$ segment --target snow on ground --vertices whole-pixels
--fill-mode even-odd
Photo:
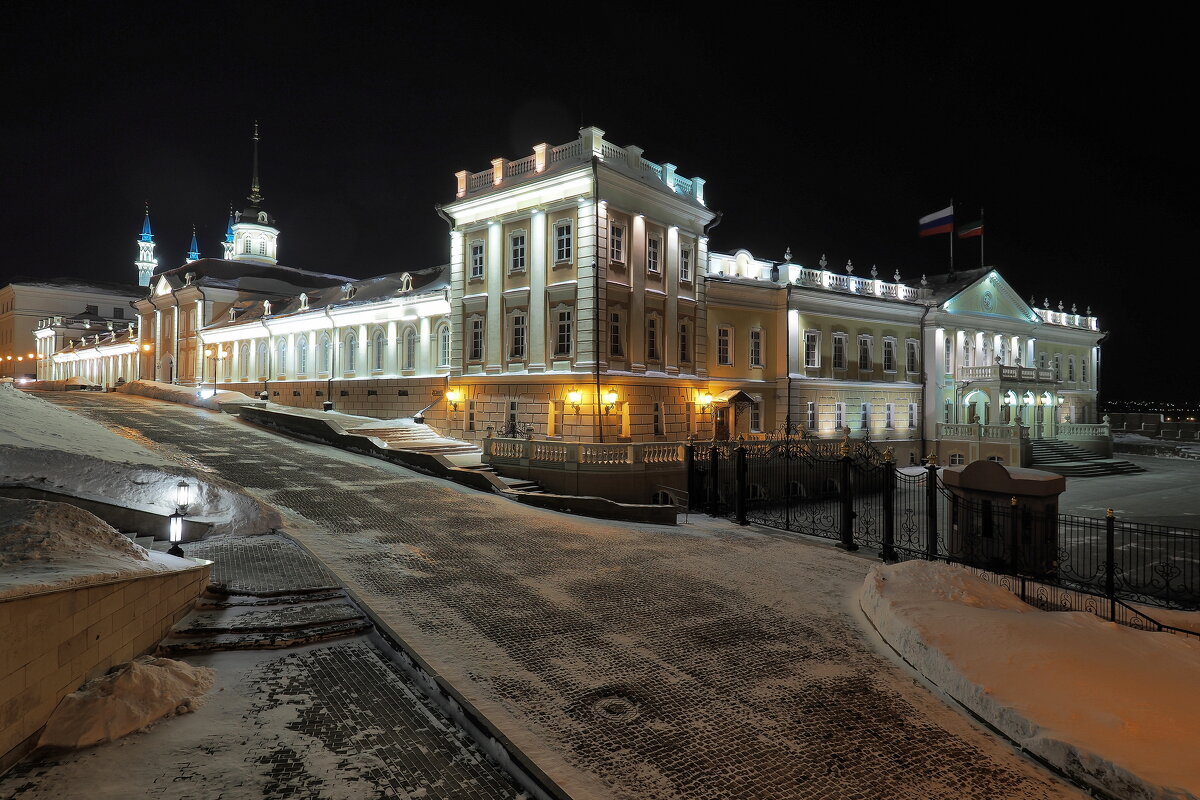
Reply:
[[[146,550],[87,511],[65,503],[0,498],[0,599],[74,585],[90,584],[111,578],[190,567],[193,563],[162,553],[154,553]]]
[[[128,439],[95,422],[50,403],[40,397],[0,384],[0,484],[19,485],[166,515],[175,511],[175,488],[181,480],[188,482],[194,495],[188,509],[188,518],[213,524],[213,532],[261,533],[282,525],[278,512],[221,478],[180,466],[181,454],[163,450],[152,451],[132,434]]]
[[[885,640],[925,677],[1028,750],[1078,778],[1118,796],[1132,798],[1194,798],[1200,795],[1200,760],[1195,759],[1195,747],[1200,738],[1200,697],[1193,688],[1200,671],[1200,642],[1173,635],[1129,629],[1082,612],[1042,612],[957,565],[912,561],[873,568],[864,582],[860,605]]]
[[[63,699],[53,713],[37,744],[44,747],[82,748],[118,739],[168,716],[195,710],[215,680],[215,671],[206,667],[197,667],[178,660],[143,656],[115,668],[107,674],[92,680]]]
[[[1188,441],[1184,440],[1155,438],[1149,437],[1142,434],[1125,432],[1113,432],[1113,440],[1117,453],[1140,452],[1160,458],[1177,458],[1200,459],[1200,444],[1194,440]],[[1131,449],[1122,451],[1123,446]]]
[[[120,392],[139,395],[172,402],[189,404],[213,410],[219,410],[223,404],[260,402],[240,392],[203,390],[166,383],[147,380],[139,380],[124,384],[116,390]]]

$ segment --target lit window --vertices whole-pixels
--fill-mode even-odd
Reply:
[[[612,311],[610,315],[609,337],[610,341],[610,356],[617,357],[623,357],[622,332],[622,326],[621,313],[618,311]]]
[[[756,328],[749,331],[749,362],[751,367],[762,367],[762,330]]]
[[[832,368],[836,370],[843,370],[847,369],[847,356],[848,336],[844,333],[834,333],[832,343]]]
[[[519,313],[512,316],[510,357],[515,360],[521,360],[525,358],[526,350],[527,319],[525,313]]]
[[[296,348],[297,370],[297,375],[306,375],[308,371],[308,340],[307,335],[303,334],[297,339]]]
[[[484,275],[484,245],[482,241],[473,241],[470,247],[470,270],[469,277],[472,279],[481,279]]]
[[[647,318],[646,325],[647,359],[654,361],[659,360],[658,329],[658,319],[652,316]]]
[[[679,359],[681,363],[687,363],[691,362],[690,353],[689,328],[687,323],[681,323],[679,327]]]
[[[661,240],[654,236],[650,236],[647,241],[647,271],[653,273],[660,273]]]
[[[474,361],[481,361],[483,357],[484,341],[484,320],[476,318],[471,320],[471,332],[469,356],[469,360]]]
[[[624,226],[614,223],[611,225],[610,238],[610,258],[613,262],[624,263],[625,259],[625,236],[626,230]]]
[[[873,371],[872,354],[872,337],[869,335],[863,335],[859,337],[859,371]]]
[[[555,223],[555,256],[557,262],[569,262],[572,258],[572,223],[568,220],[563,220]]]
[[[558,311],[557,317],[557,334],[555,351],[555,355],[570,355],[572,344],[572,311],[568,309]]]
[[[524,271],[526,268],[526,235],[524,231],[516,231],[510,237],[510,261],[509,268],[510,272]]]
[[[383,370],[386,347],[386,339],[383,331],[377,331],[372,341],[372,353],[371,368],[375,371],[381,371]]]
[[[834,426],[836,430],[840,430],[845,427],[845,403],[839,402],[835,404]]]
[[[883,368],[885,372],[896,372],[896,341],[892,339],[884,339]]]
[[[756,402],[750,406],[750,430],[757,433],[762,431],[762,410],[761,403]]]
[[[820,352],[819,347],[820,339],[820,335],[818,331],[805,331],[804,350],[805,366],[809,368],[818,368],[820,365]]]
[[[691,281],[692,277],[692,262],[693,252],[690,247],[684,247],[680,249],[679,272],[679,280],[685,282]]]
[[[448,325],[442,325],[439,330],[438,340],[439,342],[439,366],[449,366],[451,355],[451,339],[450,330]]]
[[[731,354],[731,347],[732,329],[728,327],[719,327],[717,333],[717,361],[719,365],[732,365]]]
[[[909,373],[917,373],[919,370],[919,356],[918,341],[910,339],[906,341],[906,371]]]
[[[909,420],[908,424],[910,428],[916,428],[918,424],[918,407],[916,403],[908,403],[908,410]]]
[[[403,341],[403,354],[402,369],[408,370],[412,370],[416,368],[417,342],[418,338],[416,330],[412,328],[407,328],[404,334]]]
[[[860,429],[869,429],[871,408],[869,403],[861,403],[860,408]]]
[[[812,401],[808,401],[806,404],[806,428],[811,431],[817,428],[817,416],[816,403]]]

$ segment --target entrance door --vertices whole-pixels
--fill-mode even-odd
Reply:
[[[729,426],[729,409],[726,405],[722,407],[716,407],[714,412],[715,416],[714,427],[714,438],[718,440],[728,440],[730,431]]]

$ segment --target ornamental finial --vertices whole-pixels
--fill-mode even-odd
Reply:
[[[873,264],[870,273],[873,279],[878,277],[878,271],[876,265]]]
[[[792,258],[792,253],[790,246],[785,249],[784,260],[786,262],[790,262]]]
[[[899,283],[901,280],[901,274],[897,268],[894,273],[894,282]]]
[[[823,253],[819,261],[819,265],[823,270],[827,268],[828,262],[825,254]]]
[[[854,268],[851,260],[848,259],[845,269],[846,269],[847,273],[852,275],[854,271]]]

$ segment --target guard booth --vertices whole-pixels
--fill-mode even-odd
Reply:
[[[1050,576],[1056,572],[1058,553],[1058,498],[1065,489],[1066,479],[1060,475],[1036,470],[1005,466],[996,462],[980,460],[964,466],[946,467],[942,472],[942,481],[950,495],[949,499],[947,549],[950,558],[979,568],[1001,570],[1036,576]]]

